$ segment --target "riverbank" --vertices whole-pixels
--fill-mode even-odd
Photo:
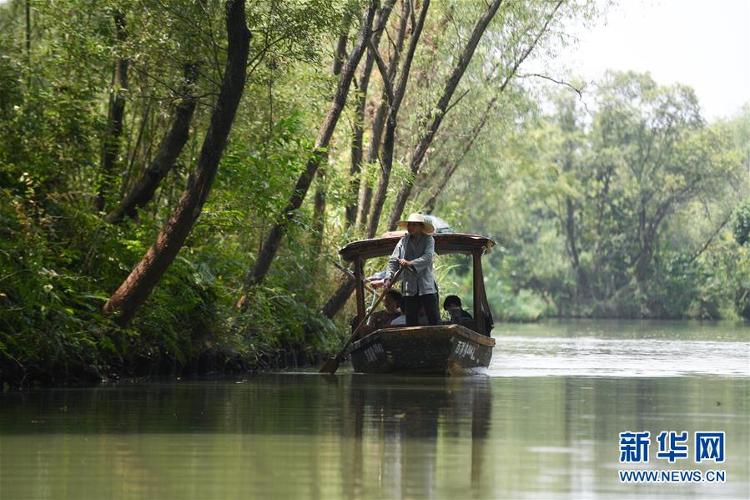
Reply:
[[[74,353],[60,353],[53,359],[36,358],[33,363],[23,364],[7,355],[0,356],[0,388],[46,387],[63,386],[90,386],[117,382],[122,380],[143,381],[160,378],[175,379],[183,377],[225,376],[237,374],[254,374],[263,371],[318,366],[327,355],[323,350],[291,346],[287,348],[255,345],[251,342],[240,348],[233,346],[228,340],[239,340],[226,335],[221,344],[207,341],[202,348],[193,346],[188,353],[180,352],[178,356],[163,349],[163,345],[128,345],[114,352],[109,349],[103,353],[99,350],[90,350],[89,356],[97,355],[96,359],[85,360]]]
[[[227,376],[297,368],[318,367],[329,353],[333,352],[340,346],[333,341],[342,341],[343,333],[329,333],[325,338],[331,343],[302,345],[289,343],[270,344],[268,335],[242,336],[225,332],[221,335],[197,335],[191,331],[189,337],[200,339],[200,344],[183,345],[177,356],[159,343],[144,344],[136,342],[146,336],[137,336],[126,342],[112,342],[113,334],[124,335],[122,330],[113,330],[99,345],[112,344],[113,348],[88,351],[89,356],[97,355],[97,359],[76,356],[80,351],[64,351],[55,358],[47,360],[39,358],[25,366],[15,362],[7,356],[0,356],[0,387],[13,388],[36,386],[87,386],[131,380],[176,379],[182,377]],[[628,319],[547,319],[531,323],[496,323],[492,336],[500,339],[515,338],[519,336],[545,337],[594,338],[605,336],[622,340],[630,340],[645,337],[666,340],[676,337],[691,339],[705,338],[720,341],[747,341],[750,335],[747,321],[632,320]],[[496,356],[508,356],[503,344],[498,344]]]

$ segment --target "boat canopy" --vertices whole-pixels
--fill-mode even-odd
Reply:
[[[439,233],[433,235],[435,242],[435,251],[439,254],[461,253],[471,255],[473,264],[473,319],[467,327],[480,334],[489,335],[493,322],[484,284],[481,258],[483,254],[488,252],[495,244],[493,240],[487,237],[475,234],[457,233]],[[364,261],[371,258],[389,256],[402,236],[407,232],[404,231],[387,232],[379,238],[356,241],[349,244],[342,248],[339,253],[344,260],[354,264],[355,285],[357,309],[357,317],[356,324],[363,320],[366,313],[364,295]]]
[[[341,249],[339,253],[344,260],[351,262],[357,259],[365,259],[390,255],[401,237],[405,234],[405,231],[386,232],[382,237],[357,241],[350,243]],[[461,253],[472,254],[476,252],[486,253],[496,244],[493,240],[487,237],[475,234],[459,233],[433,234],[435,241],[435,250],[438,254]]]

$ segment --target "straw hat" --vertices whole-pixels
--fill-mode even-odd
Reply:
[[[416,213],[412,213],[406,220],[402,220],[398,222],[398,227],[402,229],[407,229],[407,224],[411,222],[415,223],[419,223],[423,224],[425,234],[430,234],[434,233],[434,227],[422,214]]]

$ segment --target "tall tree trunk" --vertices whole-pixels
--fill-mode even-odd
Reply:
[[[378,54],[373,50],[383,81],[383,93],[377,113],[373,122],[373,130],[368,153],[368,165],[378,161],[381,146],[380,142],[386,122],[386,113],[388,114],[390,134],[386,132],[386,136],[383,140],[383,156],[380,162],[388,165],[389,171],[393,161],[393,147],[395,142],[396,120],[405,91],[415,50],[420,37],[429,5],[429,0],[423,4],[418,22],[413,19],[412,2],[404,1],[399,29],[393,53],[386,69]],[[351,279],[345,279],[323,308],[322,313],[331,319],[339,312],[354,291],[355,282]],[[371,225],[372,218],[368,218],[372,196],[372,188],[366,183],[360,191],[359,209],[357,213],[357,227],[368,227],[368,237],[374,236],[375,228]],[[404,42],[406,38],[407,21],[410,16],[412,20],[412,36],[395,91],[392,86],[398,69]]]
[[[346,48],[352,17],[352,12],[348,8],[342,20],[341,31],[338,38],[333,60],[332,73],[336,76],[338,76],[346,59]]]
[[[160,183],[173,167],[176,161],[189,137],[190,126],[197,102],[193,87],[198,73],[196,64],[187,64],[185,68],[185,82],[180,100],[175,110],[170,128],[160,144],[156,156],[118,206],[106,216],[106,220],[111,223],[119,223],[126,217],[132,218],[136,216],[138,208],[144,207],[153,197]]]
[[[26,52],[27,62],[30,66],[31,58],[31,5],[30,7],[31,0],[25,0],[25,46]]]
[[[131,180],[135,166],[136,157],[142,146],[145,133],[153,107],[153,99],[148,99],[143,107],[140,124],[134,142],[129,141],[126,148],[125,161],[127,165],[122,177],[120,187],[119,198],[122,202],[128,191],[132,186]],[[133,131],[131,128],[131,136]]]
[[[410,165],[410,171],[414,177],[418,173],[428,148],[440,126],[450,103],[452,97],[461,79],[473,56],[475,50],[489,23],[495,15],[503,0],[493,0],[484,13],[480,18],[474,28],[472,34],[443,90],[441,97],[436,106],[430,113],[433,117],[417,144],[411,158]],[[398,194],[388,222],[388,229],[395,229],[410,194],[412,186],[410,182],[406,182]]]
[[[349,193],[345,209],[345,227],[350,227],[355,224],[357,212],[357,197],[359,192],[361,167],[363,156],[364,118],[369,84],[375,61],[373,51],[368,51],[360,76],[357,97],[351,144],[351,156],[349,186]],[[371,42],[373,46],[378,47],[394,4],[396,0],[388,0],[381,8],[374,26]]]
[[[366,101],[366,87],[369,83],[375,61],[375,53],[369,50],[362,74],[362,81],[367,74],[367,84],[362,84],[360,99],[357,104],[355,129],[352,140],[352,168],[350,172],[352,179],[350,193],[352,197],[359,191],[358,201],[347,207],[347,224],[364,229],[369,211],[372,189],[368,182],[362,182],[361,169],[364,123],[364,113]],[[370,165],[378,161],[380,146],[388,105],[387,93],[384,88],[372,125],[372,133],[368,149],[366,164]],[[392,82],[397,70],[404,41],[411,4],[411,0],[403,0],[398,33],[389,61],[387,82]],[[322,308],[321,313],[329,318],[333,318],[345,304],[355,289],[355,280],[346,275],[337,289]],[[381,11],[372,38],[372,46],[378,47],[381,34],[379,32],[385,30],[388,18],[394,2],[389,2]]]
[[[576,293],[578,300],[585,300],[590,296],[589,285],[587,275],[580,263],[580,253],[578,247],[578,241],[579,237],[575,222],[576,214],[576,205],[571,197],[565,197],[565,216],[564,225],[567,245],[572,267],[576,274]]]
[[[380,98],[378,107],[372,122],[372,130],[368,150],[367,158],[365,163],[369,167],[379,161],[381,144],[388,108],[388,100],[385,85]],[[403,0],[402,9],[397,36],[388,64],[388,82],[394,81],[398,68],[407,30],[409,15],[411,11],[411,0]],[[362,230],[366,229],[370,210],[373,190],[369,182],[365,181],[360,184],[355,225]],[[360,180],[364,176],[360,175]]]
[[[589,294],[586,274],[581,265],[580,259],[579,242],[580,237],[576,221],[578,204],[572,196],[566,195],[564,199],[564,208],[560,208],[560,224],[565,236],[567,250],[573,270],[576,274],[576,280],[575,299],[578,304],[585,303]],[[569,177],[574,171],[574,158],[577,146],[573,137],[579,129],[576,119],[575,106],[566,102],[560,107],[558,124],[565,138],[561,146],[562,174]]]
[[[637,283],[642,291],[646,291],[648,287],[651,276],[651,268],[658,235],[658,230],[662,221],[667,214],[671,207],[671,202],[659,206],[655,211],[653,218],[649,219],[646,214],[647,210],[645,201],[639,210],[639,251],[635,260],[634,275]]]
[[[407,22],[411,8],[411,1],[404,0],[402,4],[402,11],[396,43],[388,67],[385,71],[381,68],[384,86],[381,102],[373,122],[373,131],[368,153],[368,164],[373,163],[377,160],[387,108],[390,101],[388,96],[391,84],[396,74],[406,32]],[[347,222],[362,228],[365,224],[372,190],[366,182],[359,186],[359,167],[362,157],[362,143],[364,112],[366,93],[366,88],[358,104],[357,111],[358,127],[355,131],[352,141],[352,168],[351,173],[353,182],[350,192],[351,197],[359,191],[359,203],[351,206],[351,212],[347,212]],[[352,278],[347,276],[322,308],[321,313],[329,318],[333,318],[346,303],[355,288],[355,282]],[[385,28],[390,11],[395,2],[389,2],[381,11],[371,42],[371,48],[368,53],[363,74],[368,82],[377,56],[376,51],[379,43],[380,33]],[[366,203],[363,203],[363,192],[369,192]],[[383,64],[381,60],[379,66]]]
[[[434,173],[445,172],[441,180],[424,205],[425,213],[433,213],[437,199],[443,191],[484,129],[496,107],[500,97],[516,74],[520,66],[532,52],[548,28],[550,23],[563,1],[559,0],[545,21],[539,32],[528,46],[514,63],[512,68],[505,77],[497,92],[489,102],[479,120],[472,129],[458,158],[450,164],[448,160],[443,161],[441,167],[436,169]]]
[[[326,156],[325,151],[329,144],[339,118],[346,102],[352,78],[370,37],[372,24],[376,8],[377,0],[371,0],[361,22],[361,29],[355,46],[348,60],[342,69],[335,95],[330,109],[319,130],[314,149],[309,158],[305,170],[298,179],[292,194],[289,199],[286,206],[271,229],[264,243],[261,251],[253,267],[248,273],[245,280],[246,287],[261,283],[264,279],[277,252],[282,238],[294,214],[300,207],[321,162]]]
[[[414,51],[422,29],[429,4],[429,0],[424,3],[418,24],[414,26],[412,42],[397,87],[397,92],[400,96],[396,103],[392,86],[399,64],[400,56],[405,38],[407,26],[407,21],[411,12],[411,1],[404,0],[397,39],[387,68],[377,52],[377,44],[373,42],[369,53],[377,63],[383,80],[383,94],[380,105],[373,123],[373,132],[369,147],[368,158],[368,163],[374,163],[378,158],[380,143],[387,112],[394,123],[404,93]],[[355,288],[355,281],[347,276],[320,311],[327,317],[333,318],[345,304]],[[366,224],[370,198],[372,190],[365,182],[361,191],[356,223],[361,228]],[[390,156],[392,160],[393,146],[393,135],[386,140],[390,140]],[[368,194],[363,203],[363,192]],[[391,132],[395,132],[394,126]]]
[[[351,142],[350,155],[349,186],[345,209],[345,228],[349,228],[356,223],[358,196],[360,184],[360,174],[362,169],[364,134],[364,119],[367,95],[368,77],[362,79],[362,86],[358,95],[354,113],[354,119]]]
[[[340,285],[321,310],[321,313],[330,319],[332,319],[345,304],[355,289],[356,282],[354,278],[347,275],[343,277]]]
[[[178,253],[200,214],[209,193],[219,165],[245,85],[250,34],[246,25],[244,0],[226,0],[226,23],[228,40],[227,61],[218,99],[214,108],[195,171],[190,177],[185,190],[175,210],[159,235],[156,242],[105,304],[103,309],[106,314],[119,313],[118,320],[124,324],[132,318],[136,310],[147,298]]]
[[[362,230],[366,229],[372,198],[372,187],[370,183],[366,178],[367,169],[360,174],[359,192],[355,222],[355,226]],[[384,101],[378,108],[373,120],[372,133],[367,160],[365,163],[365,168],[371,168],[372,165],[379,160],[379,153],[387,106]]]
[[[327,182],[327,170],[328,156],[327,154],[322,157],[321,164],[316,174],[316,187],[313,199],[313,218],[311,226],[311,231],[312,247],[314,255],[320,256],[323,242],[325,228],[326,212]]]
[[[323,242],[325,228],[327,197],[327,186],[326,173],[328,161],[328,155],[321,159],[320,165],[316,174],[316,182],[314,196],[314,204],[311,236],[313,251],[314,255],[320,255]],[[332,72],[333,76],[339,76],[346,59],[346,48],[352,17],[351,9],[348,9],[342,21],[342,29],[338,39],[333,59]]]
[[[128,88],[128,71],[129,61],[123,57],[119,57],[115,64],[112,86],[109,100],[107,130],[103,143],[99,185],[95,206],[98,211],[104,210],[106,205],[107,197],[111,193],[114,176],[115,167],[119,153],[122,133],[126,99],[125,94]],[[127,39],[127,28],[124,12],[116,11],[114,15],[117,42],[121,51]]]
[[[395,136],[398,123],[397,119],[400,106],[404,96],[414,54],[416,50],[429,6],[429,0],[424,0],[419,19],[413,31],[405,58],[403,67],[400,72],[398,83],[389,99],[389,108],[382,151],[381,164],[381,174],[373,203],[368,226],[367,234],[370,239],[375,235],[386,196],[392,167],[395,144]],[[385,69],[381,68],[384,80],[388,77]]]
[[[473,145],[476,139],[484,128],[497,104],[499,97],[515,75],[522,62],[528,57],[548,28],[549,24],[563,1],[559,0],[546,20],[542,28],[533,41],[521,55],[501,85],[497,95],[491,99],[477,125],[473,128],[469,138],[458,159],[449,166],[447,162],[437,171],[447,171],[437,189],[424,205],[428,214],[432,212],[437,199]],[[323,309],[323,313],[330,317],[334,316],[344,304],[354,289],[354,282],[346,279],[326,304]],[[367,223],[367,214],[369,210],[372,191],[367,185],[363,185],[360,194],[359,208],[356,223],[358,227],[364,227]],[[383,117],[387,102],[384,96],[378,112]],[[373,149],[371,143],[370,152],[376,153],[372,158],[368,158],[368,163],[373,163],[377,160],[377,148]],[[380,134],[373,133],[373,138],[377,138],[377,145],[380,141]],[[378,121],[377,115],[373,127],[374,129]],[[384,121],[381,116],[380,124]]]

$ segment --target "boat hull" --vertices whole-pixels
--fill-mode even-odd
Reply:
[[[491,338],[477,333],[461,325],[440,325],[434,326],[401,327],[380,329],[352,344],[349,350],[354,371],[361,373],[408,373],[462,375],[489,366],[495,341]]]

